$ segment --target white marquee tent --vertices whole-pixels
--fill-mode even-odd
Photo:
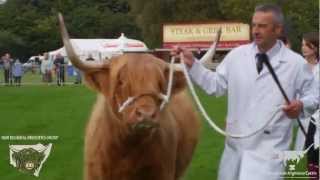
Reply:
[[[148,50],[147,46],[141,41],[127,38],[123,33],[119,38],[115,39],[70,39],[71,42],[75,50],[75,51],[82,60],[86,59],[89,55],[90,54],[92,55],[94,59],[101,60],[107,58],[111,58],[112,56],[122,54],[123,52],[127,52],[146,51]],[[52,51],[48,52],[50,56],[54,56],[59,53],[64,56],[68,56],[67,55],[63,46],[62,48]]]

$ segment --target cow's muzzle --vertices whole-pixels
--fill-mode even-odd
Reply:
[[[156,119],[158,112],[156,109],[151,109],[147,110],[143,109],[136,109],[134,113],[134,120],[135,121],[131,122],[131,128],[136,131],[139,130],[146,130],[155,128],[159,126],[159,124],[156,120]]]
[[[146,120],[145,121],[141,121],[137,123],[132,124],[131,126],[132,130],[136,132],[139,131],[144,131],[154,129],[159,127],[159,123],[153,122],[155,121]]]

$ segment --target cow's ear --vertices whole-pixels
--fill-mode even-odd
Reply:
[[[103,93],[103,94],[108,93],[108,89],[107,88],[110,83],[109,84],[110,70],[109,68],[105,68],[100,70],[99,71],[87,73],[84,73],[85,82],[88,87],[96,91]]]
[[[183,72],[178,70],[174,70],[173,78],[172,89],[172,94],[174,94],[178,93],[186,88],[186,84],[187,85],[185,77]],[[165,72],[166,82],[167,84],[169,81],[169,74],[170,68],[168,68],[170,67],[166,68]]]

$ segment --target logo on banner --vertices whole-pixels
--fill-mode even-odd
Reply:
[[[11,145],[9,146],[10,158],[10,164],[21,172],[33,175],[37,177],[38,177],[41,169],[43,165],[49,156],[51,151],[52,145],[51,143],[47,145],[40,144],[32,145]]]

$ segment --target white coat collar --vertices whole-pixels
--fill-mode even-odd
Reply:
[[[276,43],[268,52],[267,50],[267,54],[269,58],[271,64],[275,71],[282,63],[288,62],[287,61],[287,59],[285,59],[284,55],[287,47],[279,40],[278,39]],[[251,51],[253,55],[254,63],[254,65],[256,61],[255,57],[257,53],[259,53],[257,46],[254,42],[251,45]],[[258,76],[259,77],[263,76],[265,74],[270,72],[268,70],[265,66],[262,71]]]
[[[279,51],[280,51],[281,47],[281,45],[279,41],[277,41],[273,47],[266,52],[266,53],[268,56],[270,60],[275,56],[276,56]],[[253,46],[255,54],[261,53],[258,48],[256,44],[254,43],[253,42]]]

